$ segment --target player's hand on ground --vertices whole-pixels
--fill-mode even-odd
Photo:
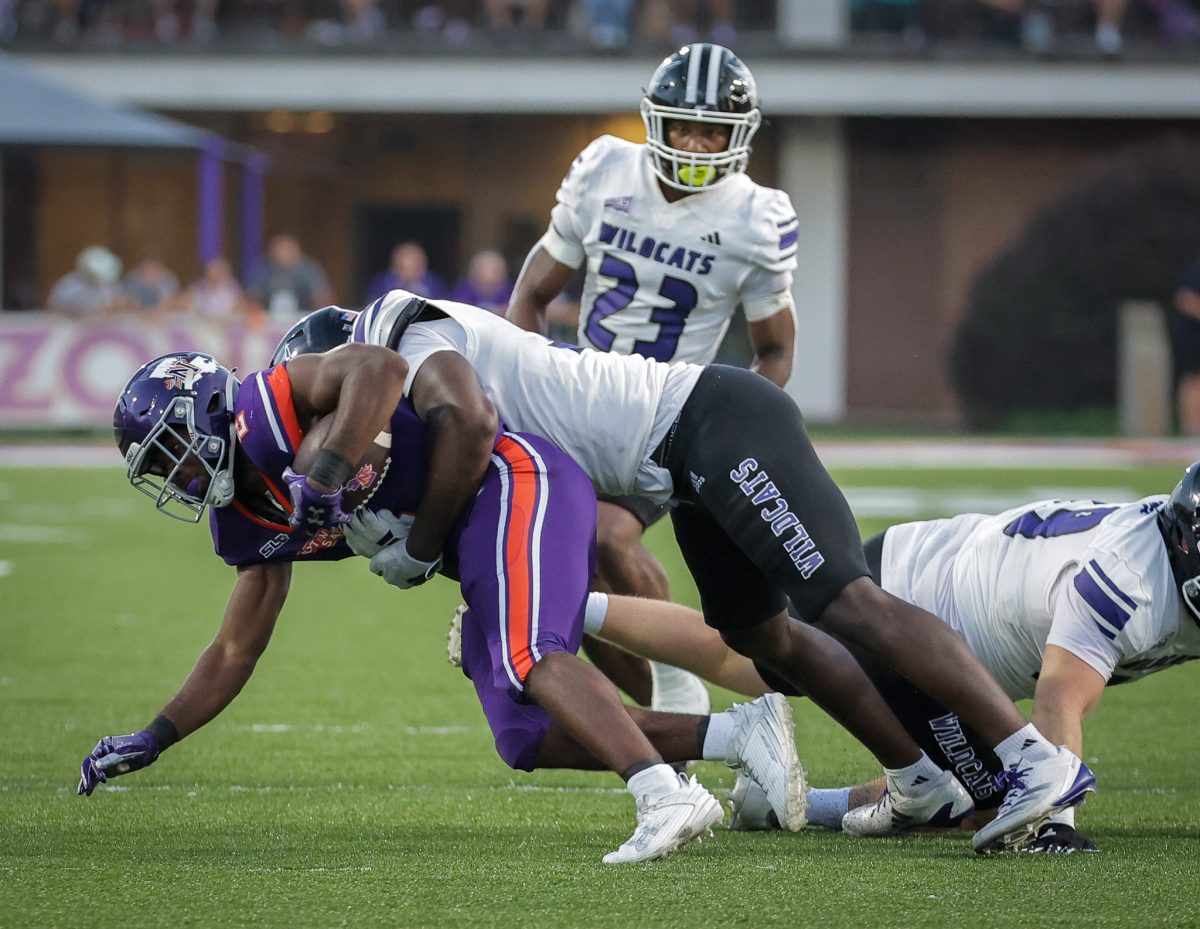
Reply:
[[[346,523],[351,517],[342,511],[343,489],[326,490],[315,487],[309,482],[307,475],[297,473],[290,468],[284,470],[283,477],[288,486],[294,510],[289,519],[290,525],[312,535],[324,528],[331,528]]]
[[[371,558],[384,548],[394,543],[405,541],[411,531],[414,520],[413,516],[408,514],[397,516],[389,510],[383,509],[376,512],[370,511],[364,507],[359,509],[343,528],[346,541],[353,552],[360,556]]]
[[[1076,831],[1072,826],[1061,823],[1048,822],[1040,828],[1035,838],[1022,851],[1029,853],[1060,854],[1072,854],[1076,852],[1098,852],[1099,850],[1088,837]]]
[[[77,794],[90,796],[98,784],[111,778],[143,768],[153,763],[159,755],[158,743],[154,736],[145,729],[135,733],[102,738],[81,764],[81,776],[77,789]]]
[[[372,557],[369,565],[371,572],[384,578],[387,583],[402,589],[408,589],[421,585],[437,573],[443,563],[440,553],[434,561],[425,561],[415,558],[408,552],[406,542],[402,539],[382,549]]]

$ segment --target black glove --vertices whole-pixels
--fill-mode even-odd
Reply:
[[[1092,853],[1100,851],[1088,837],[1076,831],[1072,826],[1061,823],[1048,822],[1041,827],[1033,840],[1021,850],[1027,853],[1070,854],[1078,852],[1088,852]]]

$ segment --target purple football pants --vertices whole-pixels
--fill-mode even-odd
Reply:
[[[596,499],[590,479],[571,458],[547,440],[523,434],[503,433],[496,443],[491,462],[457,543],[462,594],[469,608],[462,624],[462,668],[475,687],[501,758],[514,769],[531,770],[551,721],[548,713],[525,698],[524,681],[535,664],[551,651],[577,652],[581,644],[584,611],[595,560]]]

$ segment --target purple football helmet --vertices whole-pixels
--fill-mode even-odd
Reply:
[[[233,457],[236,435],[232,410],[240,381],[208,354],[191,352],[164,355],[144,365],[132,376],[119,397],[113,419],[115,439],[127,465],[127,475],[133,487],[155,500],[157,508],[166,515],[186,522],[199,522],[207,505],[227,506],[234,496]],[[183,487],[175,483],[184,467],[194,458],[208,475],[207,487],[201,490],[201,478],[194,478]]]

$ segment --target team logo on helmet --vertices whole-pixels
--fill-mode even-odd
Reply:
[[[181,356],[163,358],[150,374],[150,378],[162,378],[167,390],[192,390],[195,383],[202,375],[216,373],[218,366],[213,358],[201,355]]]

